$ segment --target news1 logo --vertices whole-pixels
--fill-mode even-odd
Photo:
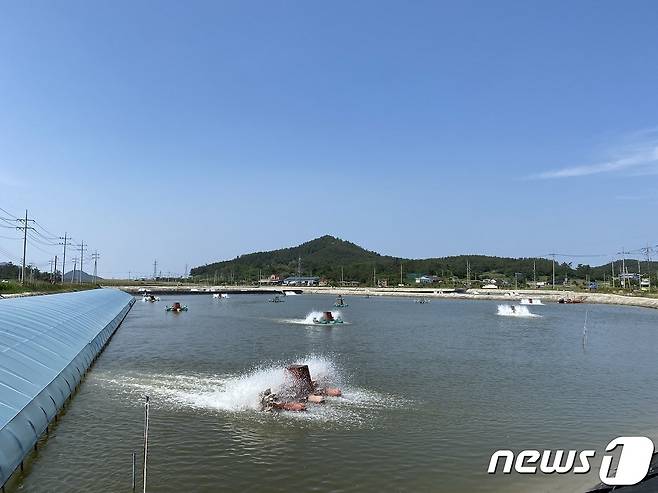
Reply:
[[[587,474],[591,469],[590,460],[596,456],[596,450],[584,450],[579,452],[575,450],[524,450],[515,455],[511,450],[499,450],[492,454],[487,472],[494,475],[497,471],[499,462],[503,458],[502,469],[503,474],[510,474],[513,468],[518,474],[535,474],[539,471],[544,474],[566,474],[571,472],[575,474]],[[617,437],[606,446],[599,473],[600,480],[606,485],[617,486],[637,484],[644,479],[648,471],[654,450],[654,445],[651,439],[644,437]],[[609,454],[620,447],[621,451],[616,469],[612,471],[613,455]]]

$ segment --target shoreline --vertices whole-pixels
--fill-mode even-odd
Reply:
[[[112,286],[138,296],[141,288],[157,294],[195,294],[202,295],[217,292],[228,292],[232,294],[281,294],[285,291],[293,291],[302,293],[353,296],[364,296],[423,297],[435,299],[492,300],[512,302],[524,298],[530,297],[553,303],[557,303],[560,298],[576,298],[585,303],[604,304],[641,307],[658,309],[658,298],[591,292],[581,292],[565,290],[536,290],[528,289],[487,291],[480,289],[470,289],[463,292],[456,292],[450,289],[414,288],[377,288],[355,287],[341,288],[331,287],[277,286],[259,287],[218,285],[201,287],[167,285],[143,285],[139,286]]]

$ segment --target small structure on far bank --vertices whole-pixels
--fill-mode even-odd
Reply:
[[[314,276],[292,276],[283,280],[282,284],[286,286],[317,286],[321,278]]]

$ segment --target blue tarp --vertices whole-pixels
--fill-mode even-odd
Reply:
[[[134,301],[133,297],[116,289],[97,289],[80,292],[0,300],[0,485],[4,484],[34,446],[40,436],[74,390],[93,361],[129,311]]]

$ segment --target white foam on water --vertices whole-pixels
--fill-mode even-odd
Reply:
[[[502,316],[517,317],[526,318],[541,317],[538,315],[534,314],[530,312],[526,306],[515,306],[503,304],[504,305],[498,305],[497,315]]]
[[[297,295],[299,294],[294,291],[284,291],[284,294],[287,296],[299,296]]]
[[[313,320],[318,319],[322,316],[324,312],[320,311],[313,311],[308,313],[305,318],[301,319],[287,319],[283,322],[294,324],[307,325],[315,325]],[[342,318],[342,312],[338,310],[332,310],[331,312],[334,319]],[[345,324],[344,320],[342,324]]]
[[[102,385],[116,386],[135,402],[141,402],[142,395],[149,395],[154,405],[163,405],[175,408],[184,408],[208,411],[236,413],[260,413],[260,393],[269,388],[275,393],[286,385],[286,374],[285,369],[289,362],[259,367],[239,375],[178,375],[156,374],[132,374],[106,377],[97,373],[95,375]],[[312,377],[321,386],[336,386],[342,389],[344,397],[336,398],[328,397],[326,405],[309,405],[306,413],[274,413],[293,419],[365,424],[376,409],[397,407],[409,401],[348,385],[342,373],[331,359],[322,356],[310,355],[291,363],[308,365]]]

